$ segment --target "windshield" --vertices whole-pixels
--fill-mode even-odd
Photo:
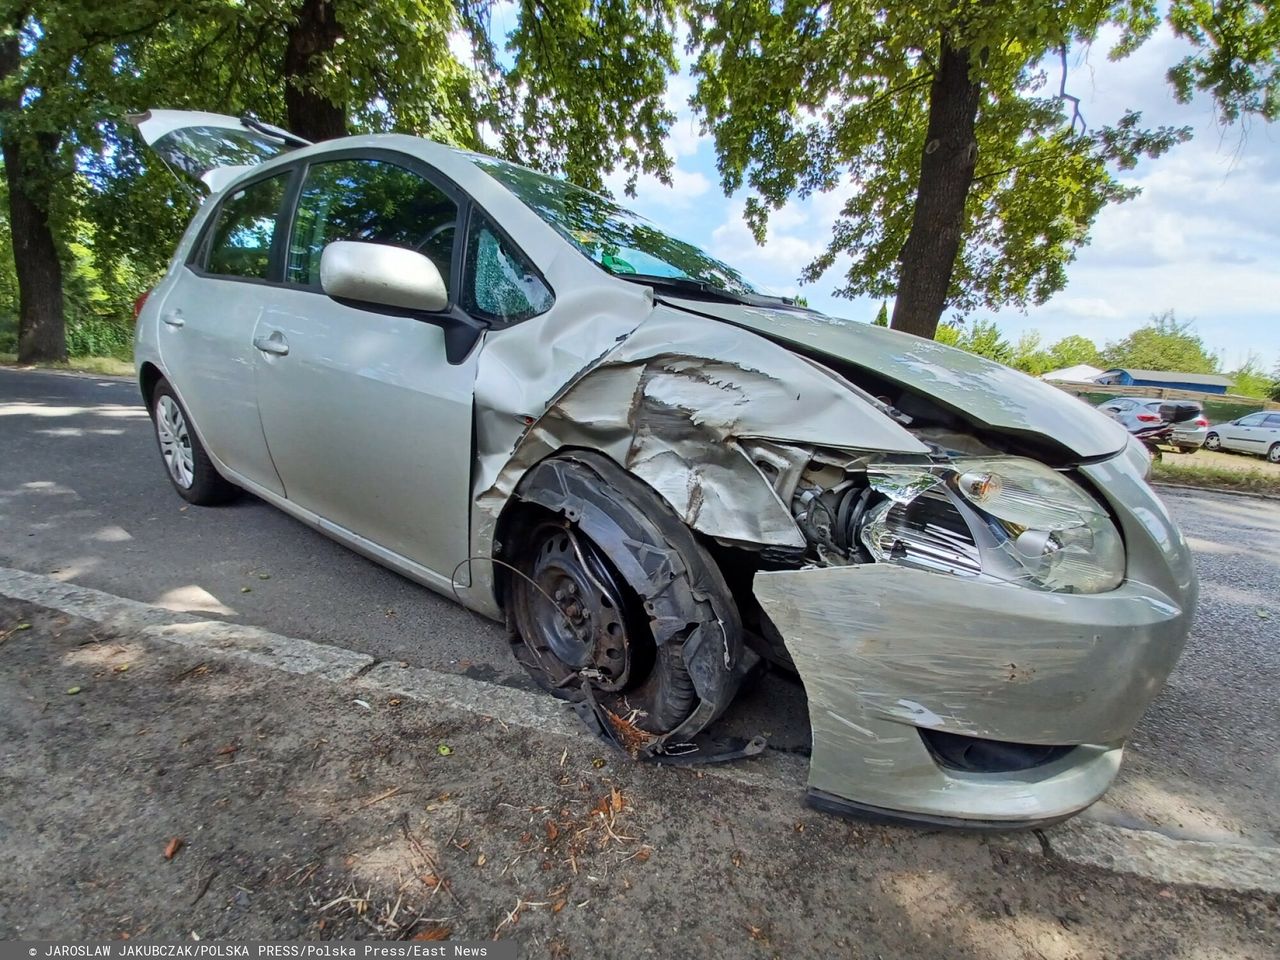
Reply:
[[[691,244],[669,236],[647,220],[600,195],[574,185],[501,160],[476,155],[472,159],[487,173],[500,182],[580,251],[610,273],[624,278],[630,275],[668,278],[680,281],[695,281],[739,296],[757,293],[739,272]]]

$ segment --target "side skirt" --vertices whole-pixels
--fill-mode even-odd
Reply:
[[[501,621],[501,617],[491,616],[485,607],[472,602],[470,598],[470,579],[464,563],[459,571],[459,579],[453,580],[386,548],[320,516],[272,492],[245,478],[210,454],[218,470],[229,480],[248,492],[350,549],[412,581],[452,599],[490,619]]]

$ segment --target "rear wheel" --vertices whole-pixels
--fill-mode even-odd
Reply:
[[[161,378],[151,396],[151,412],[159,448],[169,478],[175,490],[184,500],[197,505],[214,505],[224,503],[234,498],[241,491],[218,473],[195,433],[188,415],[168,382]]]
[[[1280,463],[1280,443],[1274,443],[1269,449],[1267,453],[1267,460],[1273,463]]]
[[[1221,449],[1221,443],[1219,435],[1213,432],[1207,434],[1203,447],[1211,451],[1217,451]]]

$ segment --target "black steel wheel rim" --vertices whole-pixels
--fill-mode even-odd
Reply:
[[[529,589],[525,591],[526,611],[533,635],[525,640],[533,646],[544,671],[551,673],[544,659],[549,653],[558,663],[556,683],[575,673],[591,680],[593,687],[608,691],[623,690],[630,676],[633,645],[627,623],[622,590],[615,573],[592,542],[569,526],[548,522],[537,529],[531,539],[533,547]]]

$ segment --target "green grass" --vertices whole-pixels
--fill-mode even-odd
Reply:
[[[134,367],[131,361],[108,356],[71,357],[66,363],[51,363],[35,365],[42,369],[65,370],[81,372],[97,375],[134,376]],[[17,366],[16,353],[0,353],[0,366]]]
[[[1273,473],[1254,467],[1244,469],[1201,463],[1170,462],[1167,458],[1153,464],[1153,477],[1154,481],[1214,489],[1280,494],[1280,473]]]

